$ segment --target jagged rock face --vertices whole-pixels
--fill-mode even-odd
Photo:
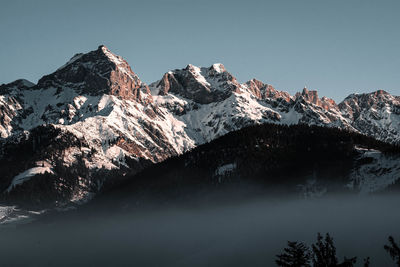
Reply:
[[[281,91],[276,90],[274,87],[268,84],[264,84],[264,83],[258,80],[254,79],[251,80],[245,83],[246,86],[250,92],[258,98],[261,99],[282,99],[287,102],[289,103],[292,99],[292,98],[289,93]]]
[[[378,118],[377,112],[386,108],[389,110],[394,112],[394,114],[398,115],[399,111],[398,109],[400,105],[400,97],[393,96],[383,90],[379,90],[368,94],[353,94],[347,97],[344,101],[339,104],[340,109],[344,111],[348,114],[351,119],[356,120],[365,111],[372,111],[376,116]]]
[[[111,53],[109,49],[104,46],[100,46],[97,50],[84,54],[76,54],[70,61],[55,72],[40,79],[36,88],[46,88],[53,87],[61,89],[66,86],[73,88],[80,94],[97,95],[108,94],[118,96],[126,99],[135,100],[141,102],[147,102],[151,101],[151,95],[147,86],[141,82],[139,78],[132,70],[128,63],[122,58]]]
[[[170,92],[171,93],[177,94],[201,104],[207,104],[213,102],[224,100],[230,96],[232,92],[237,92],[241,86],[231,74],[227,72],[222,64],[215,64],[208,68],[199,68],[190,64],[184,69],[171,71],[165,74],[161,80],[155,86],[159,91],[159,95],[165,95]]]
[[[311,90],[313,91],[310,91],[306,88],[305,87],[300,95],[300,93],[296,93],[296,98],[300,97],[301,96],[308,102],[312,103],[316,105],[319,105],[320,99],[319,99],[317,91]]]
[[[338,107],[335,101],[332,99],[326,97],[322,97],[321,100],[321,101],[320,105],[326,110],[337,109]]]
[[[0,129],[1,137],[4,138],[8,136],[12,131],[13,130],[13,126],[18,127],[16,123],[13,122],[14,118],[19,116],[18,115],[22,112],[22,107],[16,98],[17,97],[11,96],[0,96]]]
[[[302,92],[303,93],[296,93],[295,97],[298,98],[302,97],[305,101],[321,107],[326,110],[331,110],[333,109],[338,110],[338,107],[334,100],[326,97],[319,98],[318,96],[318,92],[314,90],[309,91],[307,88],[304,88]]]
[[[391,95],[383,90],[379,90],[374,92],[366,94],[353,94],[347,97],[344,101],[339,104],[339,107],[345,117],[349,118],[356,129],[363,133],[388,142],[396,143],[400,143],[400,97]]]
[[[25,118],[30,111],[31,110],[25,109],[24,104],[22,98],[22,91],[26,90],[30,90],[34,85],[34,84],[24,79],[20,79],[8,84],[0,85],[0,137],[5,138],[11,134],[14,128],[21,129],[19,125],[21,122],[21,118]]]

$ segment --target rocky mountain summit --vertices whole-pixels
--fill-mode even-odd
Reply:
[[[141,103],[151,101],[151,96],[148,88],[132,70],[128,63],[122,58],[114,54],[106,47],[102,45],[97,50],[84,54],[77,54],[73,57],[68,62],[53,73],[43,77],[38,81],[37,88],[56,88],[60,90],[64,87],[74,88],[77,93],[89,95],[98,95],[105,94],[117,96],[125,99],[134,100]]]
[[[0,191],[3,199],[16,201],[22,198],[28,201],[59,203],[86,200],[117,176],[122,177],[139,171],[148,165],[182,153],[230,132],[252,125],[265,123],[288,124],[305,124],[339,128],[368,135],[383,141],[399,144],[400,140],[400,98],[381,90],[367,94],[353,94],[337,105],[332,99],[318,96],[317,92],[306,89],[293,96],[286,92],[276,90],[273,86],[254,79],[242,84],[219,63],[203,69],[189,64],[186,68],[168,71],[157,81],[147,86],[133,71],[124,59],[114,54],[105,45],[85,54],[77,54],[56,71],[41,78],[36,85],[24,79],[0,86],[0,169],[3,175],[0,181]]]
[[[155,85],[159,90],[159,95],[166,95],[170,93],[176,94],[192,100],[201,104],[208,104],[210,103],[224,100],[230,96],[232,92],[239,92],[240,85],[235,78],[228,72],[227,72],[222,64],[214,64],[208,68],[200,68],[190,64],[184,69],[171,71],[165,74],[161,80]]]

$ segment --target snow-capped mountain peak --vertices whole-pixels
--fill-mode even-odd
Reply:
[[[75,90],[78,94],[101,95],[105,93],[115,95],[127,99],[132,99],[141,102],[147,102],[151,101],[151,96],[147,86],[139,78],[132,70],[128,63],[121,57],[114,54],[106,47],[102,45],[97,48],[99,49],[83,54],[77,54],[73,57],[64,65],[53,73],[45,76],[39,80],[37,88],[60,88],[59,91],[67,87]]]
[[[400,97],[392,95],[383,90],[378,90],[372,93],[352,94],[347,97],[338,105],[344,117],[348,118],[357,129],[362,133],[376,137],[378,139],[399,144],[400,142]]]
[[[161,95],[165,95],[171,93],[179,95],[201,104],[206,104],[223,100],[229,97],[234,92],[238,92],[241,86],[237,81],[235,77],[225,70],[225,68],[222,64],[218,63],[207,68],[203,67],[202,68],[189,64],[183,69],[178,69],[165,73],[161,80],[151,85],[152,91]]]
[[[219,73],[225,72],[226,70],[223,64],[221,63],[215,63],[209,68],[212,69]]]
[[[319,98],[317,91],[305,89],[293,96],[286,92],[277,90],[271,85],[255,79],[241,83],[219,63],[206,67],[199,67],[189,64],[185,68],[168,71],[157,81],[148,86],[142,82],[123,58],[114,54],[104,45],[95,50],[84,54],[77,54],[56,71],[40,79],[37,85],[21,79],[0,87],[0,157],[10,157],[5,148],[14,146],[34,149],[27,152],[33,155],[16,164],[15,171],[9,173],[0,180],[0,191],[10,189],[9,195],[23,188],[34,188],[28,183],[35,183],[35,176],[49,176],[69,190],[71,199],[83,198],[87,192],[95,192],[101,187],[108,172],[117,172],[122,176],[128,171],[139,171],[149,162],[159,162],[171,156],[179,154],[225,134],[251,125],[264,123],[317,125],[344,129],[364,133],[382,140],[399,144],[400,136],[400,99],[381,90],[370,94],[351,95],[338,105],[333,100],[326,97]],[[31,170],[52,170],[34,176],[24,175]],[[47,139],[49,146],[37,149]],[[67,180],[73,184],[64,185]],[[46,165],[49,169],[39,169]],[[64,191],[58,186],[54,189]]]

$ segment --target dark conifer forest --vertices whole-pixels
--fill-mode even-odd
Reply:
[[[298,193],[300,184],[304,184],[308,179],[317,179],[319,185],[328,188],[328,193],[349,193],[350,191],[345,185],[348,181],[351,170],[358,165],[368,163],[368,158],[358,160],[359,152],[354,148],[376,149],[387,155],[400,155],[400,150],[398,146],[385,143],[364,135],[333,128],[303,125],[288,125],[264,124],[250,127],[229,133],[217,139],[196,148],[182,155],[173,157],[155,165],[151,165],[137,174],[119,179],[111,179],[116,183],[108,185],[104,191],[96,198],[100,203],[102,199],[128,198],[135,202],[146,203],[146,198],[150,201],[159,198],[161,202],[185,199],[189,201],[197,195],[210,191],[222,192],[227,188],[242,188],[251,187],[256,190],[255,194],[276,193]],[[232,166],[232,170],[222,173],[218,173],[220,167],[225,165]]]

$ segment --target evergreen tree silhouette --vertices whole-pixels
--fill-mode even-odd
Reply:
[[[284,248],[284,252],[283,254],[277,255],[276,263],[278,266],[289,267],[310,267],[310,261],[311,257],[310,250],[304,243],[300,242],[294,242],[288,241],[288,247]]]
[[[319,232],[317,238],[317,242],[312,245],[313,257],[313,267],[334,267],[338,266],[345,267],[353,267],[356,262],[356,257],[351,258],[347,259],[345,256],[343,263],[339,263],[336,255],[336,248],[333,242],[333,238],[327,233],[324,240],[321,234]]]
[[[336,249],[333,243],[333,239],[330,236],[328,232],[325,237],[325,241],[320,233],[318,233],[317,236],[317,241],[316,243],[312,245],[313,255],[313,263],[314,267],[331,267],[336,266],[338,265],[338,261],[336,255]]]
[[[390,244],[388,245],[384,245],[384,249],[388,252],[392,259],[396,262],[397,266],[400,266],[400,249],[398,245],[395,241],[393,237],[389,235],[388,240]]]
[[[369,267],[370,265],[370,257],[368,257],[364,259],[364,267]]]
[[[353,267],[355,264],[357,260],[357,257],[349,258],[348,260],[345,256],[344,259],[344,261],[336,266],[345,267]]]

